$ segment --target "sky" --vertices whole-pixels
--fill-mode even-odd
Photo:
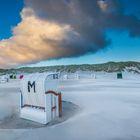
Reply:
[[[121,5],[118,6],[116,3],[109,3],[106,7],[106,3],[101,2],[94,6],[97,10],[93,10],[93,15],[91,11],[88,11],[87,7],[83,7],[82,3],[78,4],[74,2],[70,5],[68,0],[66,3],[76,13],[73,14],[70,9],[68,12],[63,5],[63,0],[58,1],[54,0],[52,5],[51,1],[45,8],[45,0],[25,0],[27,1],[19,0],[0,0],[0,44],[0,67],[4,68],[8,68],[26,66],[39,66],[56,65],[79,64],[93,64],[102,63],[110,61],[140,61],[140,35],[137,29],[140,28],[140,21],[138,21],[140,18],[140,12],[139,8],[140,2],[139,0],[121,0]],[[96,24],[93,26],[90,25],[91,19],[94,19],[94,16],[98,15],[98,5],[103,11],[100,14],[103,20],[102,22],[104,23],[109,16],[112,20],[115,12],[120,16],[131,15],[136,17],[131,23],[131,19],[126,22],[121,23],[116,20],[117,26],[113,21],[110,25],[109,23],[102,24],[100,21],[95,21],[102,26]],[[84,22],[83,18],[90,21],[88,24]],[[98,29],[97,31],[91,31],[94,27]],[[129,24],[125,28],[125,25],[130,21],[131,24]],[[105,31],[104,32],[100,31],[100,28]],[[96,4],[92,1],[91,5]],[[89,2],[88,4],[90,5],[90,0],[88,0]],[[124,11],[123,12],[121,7],[122,6]],[[137,26],[137,28],[130,25]],[[28,46],[30,47],[24,47],[24,45]],[[91,6],[91,10],[94,8]],[[31,43],[25,43],[29,41]],[[42,46],[39,49],[38,46]],[[89,16],[91,18],[86,18]],[[29,28],[29,33],[27,33]],[[76,6],[76,10],[74,9]],[[76,19],[78,16],[78,20]],[[85,30],[81,29],[85,28]]]

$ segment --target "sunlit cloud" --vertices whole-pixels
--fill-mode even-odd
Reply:
[[[133,16],[125,15],[120,0],[68,0],[33,0],[25,0],[25,6],[21,12],[21,22],[17,26],[12,29],[13,34],[11,38],[4,40],[0,40],[0,67],[5,68],[9,68],[27,64],[35,63],[43,60],[64,58],[65,57],[73,57],[82,55],[88,53],[93,53],[108,46],[111,42],[111,40],[108,40],[105,33],[107,29],[113,29],[123,31],[128,31],[131,37],[140,36],[140,20]]]

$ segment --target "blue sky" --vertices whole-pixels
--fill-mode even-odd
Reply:
[[[16,26],[20,21],[21,20],[20,17],[20,12],[22,9],[23,5],[23,1],[21,0],[0,0],[0,20],[1,18],[0,25],[0,39],[5,39],[11,37],[12,33],[11,35],[12,32],[11,31],[12,27]]]
[[[112,39],[112,44],[106,48],[97,52],[98,53],[88,54],[80,57],[72,58],[68,58],[56,60],[53,60],[43,61],[39,63],[31,65],[29,66],[38,66],[51,65],[80,64],[87,63],[91,64],[96,63],[102,63],[110,61],[140,61],[140,38],[131,38],[129,37],[127,32],[109,31],[107,31],[107,37],[111,39]],[[13,27],[17,25],[20,21],[20,11],[22,10],[24,2],[21,0],[1,0],[0,9],[0,19],[2,19],[0,22],[0,39],[6,39],[12,36],[11,32],[12,28]],[[138,0],[123,0],[123,4],[125,8],[125,13],[128,14],[134,14],[138,17],[140,18],[140,8],[139,10],[140,1]]]

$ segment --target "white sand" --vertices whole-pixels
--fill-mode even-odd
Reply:
[[[74,116],[62,123],[48,127],[44,127],[36,129],[14,129],[16,130],[6,129],[8,130],[2,129],[0,131],[0,140],[62,140],[140,140],[140,75],[133,75],[127,74],[123,80],[119,80],[115,79],[114,75],[109,74],[104,76],[97,75],[97,79],[68,80],[60,81],[60,88],[63,94],[63,100],[70,101],[80,106],[82,110]],[[11,116],[9,115],[18,110],[18,105],[19,97],[17,96],[19,88],[16,89],[17,81],[16,83],[6,84],[0,85],[0,117],[1,121],[4,117]],[[8,89],[4,90],[5,86]]]

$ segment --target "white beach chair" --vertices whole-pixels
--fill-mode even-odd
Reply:
[[[28,75],[21,80],[21,91],[20,110],[20,117],[26,119],[37,122],[42,124],[46,124],[55,118],[61,116],[62,105],[61,104],[61,93],[58,93],[57,89],[58,79],[58,74],[56,73],[48,73],[46,74],[38,74]]]

